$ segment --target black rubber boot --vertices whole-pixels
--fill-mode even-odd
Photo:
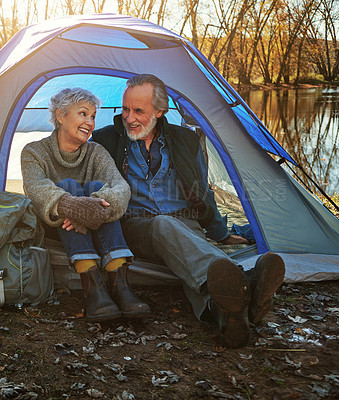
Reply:
[[[277,254],[270,252],[261,255],[257,260],[254,268],[248,271],[243,271],[250,284],[252,295],[248,313],[250,322],[257,325],[269,311],[273,304],[273,295],[283,282],[285,273],[285,264],[281,257]]]
[[[151,314],[151,310],[149,306],[141,301],[133,292],[129,285],[127,277],[128,268],[127,264],[122,265],[124,266],[119,267],[116,271],[108,272],[108,280],[109,290],[111,297],[117,304],[123,316],[130,318],[141,318],[149,316]]]
[[[248,308],[250,301],[251,295],[249,283],[240,268],[231,261],[227,259],[221,259],[212,263],[208,270],[207,281],[208,290],[212,300],[210,308],[217,322],[221,336],[220,337],[222,344],[230,348],[238,348],[243,347],[247,344],[249,337]]]
[[[112,300],[106,288],[97,267],[92,267],[86,272],[80,274],[84,297],[84,301],[86,314],[86,318],[91,322],[98,322],[115,319],[121,317],[121,313],[118,307]]]

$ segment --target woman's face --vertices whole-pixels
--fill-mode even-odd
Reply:
[[[96,107],[90,103],[84,102],[72,104],[64,116],[58,109],[56,112],[56,117],[60,124],[58,131],[59,145],[62,144],[63,149],[70,148],[75,149],[87,141],[95,127]]]

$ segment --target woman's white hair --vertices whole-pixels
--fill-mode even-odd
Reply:
[[[49,110],[51,114],[50,122],[54,125],[55,129],[58,130],[60,126],[60,124],[56,116],[56,111],[60,110],[63,116],[67,114],[68,109],[75,103],[85,102],[93,105],[97,109],[102,105],[102,101],[89,91],[81,88],[67,88],[62,90],[55,95],[51,97],[49,106]]]

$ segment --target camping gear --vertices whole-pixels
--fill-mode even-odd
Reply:
[[[33,207],[30,200],[25,196],[18,194],[4,192],[0,192],[0,306],[7,304],[29,304],[36,305],[52,296],[54,288],[53,283],[53,276],[49,257],[48,250],[41,247],[43,239],[43,232],[37,222],[37,218],[33,211]]]
[[[170,96],[170,110],[167,116],[170,123],[189,122],[192,128],[201,131],[206,135],[209,160],[209,176],[212,183],[223,189],[232,186],[231,191],[236,192],[254,234],[256,246],[233,254],[245,267],[253,266],[258,255],[268,251],[279,253],[283,258],[287,268],[286,281],[339,279],[339,222],[316,197],[312,195],[284,170],[283,165],[287,163],[296,164],[290,155],[281,147],[233,88],[229,85],[198,49],[187,40],[166,29],[146,21],[126,16],[109,14],[70,16],[47,21],[21,29],[0,51],[0,88],[3,95],[0,111],[0,189],[5,187],[8,158],[13,137],[16,131],[26,132],[30,140],[34,140],[29,131],[51,131],[53,127],[49,123],[48,103],[50,96],[61,88],[80,86],[90,90],[103,100],[103,108],[97,113],[96,128],[112,123],[113,115],[121,112],[120,103],[126,80],[136,73],[151,73],[163,80]]]

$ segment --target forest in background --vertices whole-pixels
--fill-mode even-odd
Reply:
[[[53,18],[69,15],[112,12],[132,16],[151,21],[187,38],[200,50],[230,83],[239,84],[261,84],[338,83],[339,77],[339,45],[337,39],[339,24],[339,1],[333,0],[176,0],[0,0],[0,48],[16,33],[25,26]]]

